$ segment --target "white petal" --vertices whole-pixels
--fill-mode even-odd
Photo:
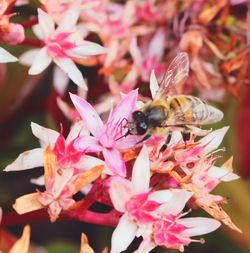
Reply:
[[[148,148],[145,146],[144,145],[134,164],[132,174],[132,185],[133,193],[136,194],[137,194],[149,191],[150,174],[150,170],[149,153]]]
[[[39,8],[38,9],[38,15],[39,25],[42,32],[44,36],[44,39],[46,39],[51,35],[54,33],[55,29],[55,24],[52,17],[50,15]]]
[[[99,159],[98,158],[86,155],[84,155],[78,162],[74,164],[74,167],[78,169],[86,171],[91,169],[91,168],[95,167],[99,165],[104,165],[106,169],[107,167],[103,160]]]
[[[33,62],[36,55],[39,53],[40,49],[32,49],[28,51],[27,51],[20,56],[19,59],[19,60],[21,64],[29,66],[32,65]]]
[[[152,98],[154,98],[157,92],[157,91],[159,88],[158,82],[155,75],[154,70],[151,71],[150,80],[150,89]]]
[[[107,49],[96,43],[88,41],[82,41],[82,42],[72,49],[67,51],[67,53],[71,56],[76,58],[80,58],[88,56],[92,56],[102,54],[107,53]]]
[[[66,145],[70,144],[69,143],[75,139],[80,136],[89,136],[89,134],[90,134],[88,130],[84,125],[83,121],[81,120],[82,121],[77,121],[72,125],[69,133],[66,139]]]
[[[69,82],[69,79],[67,75],[62,69],[57,66],[54,67],[53,79],[53,83],[56,90],[60,95],[63,95]]]
[[[18,61],[18,59],[12,55],[7,51],[4,49],[0,47],[0,63],[14,62]]]
[[[44,176],[43,175],[37,178],[31,178],[30,181],[31,183],[36,185],[43,186],[45,183]]]
[[[194,218],[185,218],[178,220],[178,223],[190,228],[188,228],[182,233],[189,236],[193,236],[206,234],[211,232],[217,229],[221,224],[220,222],[216,220],[211,218],[196,217]]]
[[[132,57],[134,62],[136,63],[134,64],[138,66],[137,67],[141,65],[142,61],[142,55],[140,50],[137,44],[137,38],[135,37],[131,40],[130,47],[130,53]]]
[[[132,189],[130,181],[127,180],[119,177],[117,176],[113,177],[112,177],[109,190],[110,197],[115,208],[117,210],[121,212],[125,212],[125,204],[130,198],[132,194]]]
[[[72,169],[68,169],[62,170],[62,174],[58,175],[60,174],[56,173],[51,192],[54,196],[54,198],[57,198],[61,193],[65,186],[69,181],[72,178],[74,171],[73,167]],[[47,183],[49,182],[45,182],[45,184]]]
[[[43,166],[43,149],[41,148],[38,148],[30,150],[24,152],[19,155],[17,159],[5,168],[4,171],[18,171],[30,169]]]
[[[75,64],[72,60],[67,58],[62,58],[64,59],[54,59],[55,63],[67,74],[72,81],[80,87],[86,90],[88,89],[86,84],[83,78],[82,74]]]
[[[170,141],[168,146],[173,146],[177,144],[179,142],[183,140],[183,137],[180,131],[173,131],[172,134]]]
[[[209,169],[208,174],[208,176],[214,178],[216,178],[222,181],[226,182],[234,180],[241,178],[240,177],[234,173],[226,169],[215,166],[213,166]]]
[[[38,53],[33,60],[33,62],[30,69],[28,73],[31,75],[35,75],[40,73],[45,69],[48,67],[52,60],[49,56],[48,56],[46,47],[42,47],[44,48],[40,49]]]
[[[51,148],[53,148],[56,141],[59,136],[59,133],[51,129],[43,127],[35,123],[31,122],[31,127],[33,135],[37,137],[38,138],[40,142],[42,147],[46,147],[49,143],[51,146]]]
[[[160,207],[157,209],[163,213],[168,214],[179,215],[177,214],[181,213],[187,202],[191,197],[194,194],[191,192],[189,192],[185,190],[178,190],[176,189],[172,191],[172,196],[170,200],[165,204],[164,204]]]
[[[33,26],[32,25],[32,30],[34,34],[35,34],[38,39],[43,40],[45,39],[44,36],[43,32],[40,25],[38,24]]]
[[[159,203],[163,203],[167,202],[171,199],[173,195],[172,191],[168,190],[161,190],[157,191],[150,193],[149,198],[147,199],[155,201]]]
[[[150,250],[153,250],[157,245],[150,239],[152,238],[147,238],[145,239],[141,242],[141,243],[139,247],[136,251],[136,253],[147,253],[152,251]]]
[[[223,128],[216,130],[210,133],[206,136],[201,139],[200,142],[199,146],[205,146],[205,153],[211,152],[212,151],[218,148],[218,147],[221,143],[225,135],[229,128],[230,127],[223,127]]]
[[[56,28],[56,32],[71,32],[73,31],[75,27],[80,14],[81,9],[80,2],[77,0],[68,10],[63,17],[59,24],[57,30]]]
[[[111,253],[118,253],[123,251],[127,249],[127,248],[133,240],[136,234],[137,227],[136,224],[131,222],[126,214],[124,214],[121,218],[117,226],[112,235],[111,248]]]

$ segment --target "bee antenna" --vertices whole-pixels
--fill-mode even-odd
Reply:
[[[128,131],[123,135],[116,139],[115,141],[117,141],[131,134],[131,130],[129,128]]]

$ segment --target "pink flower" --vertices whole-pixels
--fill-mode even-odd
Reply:
[[[79,4],[74,4],[66,13],[55,30],[55,24],[51,16],[42,10],[38,8],[38,19],[39,23],[36,29],[37,35],[44,41],[45,46],[40,49],[34,49],[27,52],[21,56],[21,62],[28,65],[32,64],[29,70],[29,75],[35,75],[41,73],[53,61],[67,74],[72,81],[82,88],[87,89],[87,87],[80,71],[76,66],[74,62],[75,58],[84,59],[90,56],[106,53],[106,49],[95,43],[83,40],[76,31],[76,25],[80,12]]]
[[[130,46],[130,52],[132,56],[135,65],[138,69],[140,73],[142,80],[146,82],[150,80],[150,74],[153,68],[158,75],[162,75],[164,73],[165,69],[165,65],[161,62],[163,57],[165,45],[165,32],[164,30],[160,28],[154,35],[150,41],[147,41],[147,37],[145,38],[144,39],[143,44],[139,45],[137,43],[137,39],[136,37],[132,39]]]
[[[83,170],[83,171],[87,170],[92,167],[103,164],[105,163],[101,160],[90,156],[85,155],[80,151],[75,149],[73,145],[74,140],[82,133],[86,134],[87,130],[83,128],[82,122],[77,122],[72,126],[71,130],[66,139],[59,133],[51,129],[46,128],[32,122],[31,126],[33,134],[40,140],[41,147],[26,151],[20,154],[17,159],[6,167],[3,171],[16,171],[32,169],[36,167],[40,167],[44,166],[44,162],[43,157],[44,151],[49,145],[52,151],[55,156],[57,164],[64,170],[71,169]],[[43,184],[44,182],[40,180],[32,180],[35,182],[40,182],[37,184]]]
[[[5,1],[1,1],[0,8],[0,41],[3,42],[7,43],[11,45],[15,45],[21,43],[25,38],[24,29],[22,25],[13,23],[10,22],[10,18],[16,14],[5,14],[6,11],[11,3],[12,2]]]
[[[111,252],[114,253],[126,250],[135,237],[143,236],[143,240],[137,252],[148,252],[158,245],[164,246],[168,248],[182,250],[184,246],[194,241],[189,237],[208,233],[216,229],[220,226],[220,222],[207,218],[190,218],[180,219],[184,215],[182,211],[186,203],[191,197],[193,193],[183,190],[167,190],[151,191],[149,184],[150,182],[150,165],[148,149],[144,146],[136,160],[133,168],[131,181],[122,178],[116,177],[111,178],[109,193],[115,209],[123,214],[112,236],[112,245]]]
[[[80,191],[84,187],[88,185],[99,177],[104,167],[103,165],[93,167],[88,171],[74,174],[74,170],[75,169],[71,168],[64,170],[57,164],[56,157],[52,150],[51,150],[49,146],[44,150],[44,179],[45,191],[43,192],[38,191],[33,193],[24,195],[18,198],[13,206],[16,211],[20,214],[37,210],[47,207],[50,218],[52,222],[57,219],[62,210],[66,210],[74,204],[75,200],[73,199],[73,195]]]
[[[99,116],[91,105],[85,100],[73,94],[70,94],[72,101],[83,120],[86,126],[89,130],[93,136],[82,136],[78,138],[75,142],[75,148],[81,151],[88,152],[102,152],[107,165],[114,173],[122,176],[126,176],[126,170],[125,163],[119,150],[122,149],[126,149],[130,148],[134,146],[136,142],[135,138],[132,136],[128,136],[125,138],[118,139],[124,135],[124,130],[121,125],[124,118],[128,120],[132,112],[134,111],[138,93],[137,90],[135,90],[126,95],[117,105],[114,110],[110,114],[108,120],[106,124],[103,123]]]
[[[52,1],[48,0],[40,0],[40,1],[44,6],[49,15],[53,18],[56,23],[59,23],[61,19],[62,19],[66,11],[70,8],[74,1],[70,0],[65,1],[55,0]],[[78,0],[74,2],[79,2]]]

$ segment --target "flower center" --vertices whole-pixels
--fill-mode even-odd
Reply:
[[[143,193],[134,196],[128,201],[126,202],[125,207],[131,218],[137,222],[144,222],[142,223],[153,222],[155,219],[155,217],[151,214],[150,213],[156,210],[160,205],[160,204],[154,201],[150,200],[148,200],[148,197],[149,193]]]
[[[189,238],[182,235],[183,231],[187,228],[183,225],[176,222],[176,216],[171,215],[167,215],[164,219],[159,220],[154,223],[153,231],[154,239],[157,245],[165,246],[166,248],[179,249],[184,245],[188,245],[190,243],[190,239]]]
[[[61,33],[60,33],[50,37],[46,42],[46,45],[48,52],[51,56],[58,57],[69,57],[66,51],[71,49],[75,47],[75,44],[67,40],[70,34],[71,33],[63,32]]]

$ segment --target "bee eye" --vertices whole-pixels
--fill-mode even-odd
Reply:
[[[142,121],[140,122],[138,122],[136,126],[136,128],[137,134],[141,135],[145,134],[147,130],[147,126],[146,122]]]
[[[133,119],[137,121],[144,121],[146,116],[145,115],[142,111],[134,111],[132,115]]]

